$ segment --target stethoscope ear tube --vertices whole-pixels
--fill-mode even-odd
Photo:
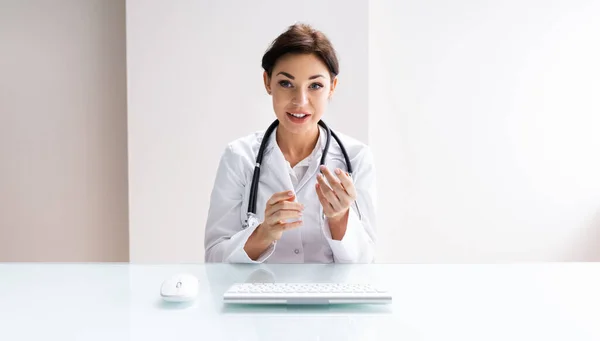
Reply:
[[[331,131],[329,127],[321,120],[320,119],[319,124],[325,129],[326,133],[326,143],[322,153],[322,156],[320,161],[320,165],[324,165],[326,160],[326,156],[327,156],[330,144],[331,136]]]
[[[268,128],[264,135],[257,155],[255,168],[253,173],[253,177],[250,190],[250,195],[248,207],[248,213],[256,214],[256,200],[260,175],[260,169],[262,162],[264,151],[268,142],[268,138],[280,122],[276,119]]]
[[[346,150],[344,146],[338,136],[332,131],[330,131],[332,135],[337,142],[343,154],[345,161],[348,174],[349,172],[350,177],[352,177],[353,171],[352,165]]]

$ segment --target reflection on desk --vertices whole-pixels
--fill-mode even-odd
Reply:
[[[63,340],[216,340],[508,340],[600,340],[600,264],[564,264],[462,265],[338,264],[259,264],[141,265],[119,264],[0,264],[0,340],[58,339]],[[222,293],[235,282],[316,282],[369,283],[383,286],[392,293],[394,300],[391,305],[293,306],[229,306],[222,303]],[[191,304],[173,304],[162,301],[158,292],[162,281],[176,273],[190,273],[199,278],[200,294]]]

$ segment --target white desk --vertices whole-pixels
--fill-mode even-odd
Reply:
[[[304,340],[528,340],[600,340],[600,263],[568,264],[526,265],[399,265],[387,264],[365,265],[161,265],[95,264],[0,264],[0,340],[100,340],[104,341],[199,340],[274,340],[281,341]],[[386,286],[395,295],[391,306],[295,307],[226,307],[221,302],[221,295],[232,282],[273,281],[366,281]],[[163,303],[159,295],[160,285],[165,278],[180,272],[189,272],[199,277],[201,293],[193,305],[181,306]]]

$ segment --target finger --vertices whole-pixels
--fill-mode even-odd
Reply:
[[[301,226],[303,222],[301,221],[294,221],[296,222],[287,223],[279,225],[284,230],[289,230]]]
[[[341,198],[341,196],[345,195],[349,195],[346,191],[340,180],[326,167],[325,166],[321,166],[321,170],[323,174],[326,178],[331,188],[337,195],[337,196]]]
[[[302,214],[303,210],[293,209],[271,209],[267,211],[266,210],[265,216],[268,217],[274,217],[278,215],[279,214],[284,214],[282,213],[289,214],[294,214],[299,215],[297,214]]]
[[[300,211],[304,210],[304,205],[301,203],[293,201],[281,201],[273,206],[272,207],[276,210],[293,210]]]
[[[333,208],[329,202],[325,197],[322,192],[319,183],[316,184],[316,189],[317,195],[322,207],[323,207],[323,213],[327,216],[331,215],[334,211]]]
[[[336,212],[335,211],[333,207],[323,193],[322,188],[322,187],[318,182],[316,185],[316,191],[320,202],[323,208],[323,213],[327,216],[329,216]]]
[[[353,200],[353,199],[349,193],[347,187],[346,189],[341,181],[342,180],[336,180],[336,185],[332,187],[340,203],[341,208],[339,209],[344,209],[350,206]],[[340,169],[336,168],[336,173],[342,173]],[[351,182],[350,184],[350,188],[353,189],[353,186]]]
[[[272,206],[276,204],[281,201],[286,200],[292,199],[295,195],[292,191],[281,191],[283,192],[279,192],[272,195],[267,204]]]
[[[286,223],[286,220],[291,219],[298,218],[302,217],[302,213],[297,211],[288,211],[282,210],[284,211],[279,211],[273,214],[269,217],[268,218],[269,222],[274,225],[278,223]]]
[[[324,177],[319,174],[318,176],[317,174],[317,180],[323,195],[336,211],[340,209],[341,209],[341,204],[339,199],[335,193],[329,186],[325,181]]]
[[[338,167],[335,171],[341,183],[345,190],[352,199],[353,200],[355,200],[357,196],[356,191],[353,180],[352,179],[348,173],[343,171],[339,168]]]
[[[305,211],[304,210],[304,205],[300,204],[296,202],[286,201],[282,201],[272,206],[268,206],[265,210],[265,217],[271,216],[272,215],[280,211],[301,212]]]

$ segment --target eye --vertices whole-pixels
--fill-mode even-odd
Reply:
[[[323,85],[319,83],[315,83],[311,84],[310,88],[314,90],[317,90],[323,88]]]
[[[285,88],[287,88],[291,87],[291,83],[289,81],[285,80],[282,80],[278,82],[279,85]]]

